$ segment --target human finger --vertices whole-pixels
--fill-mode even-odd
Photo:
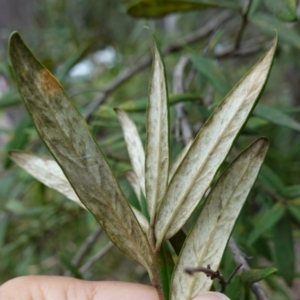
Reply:
[[[52,276],[26,276],[13,279],[3,284],[0,288],[0,299],[13,300],[66,300],[95,300],[99,299],[112,300],[158,300],[156,290],[152,287],[144,285],[132,283],[105,281],[86,281],[68,277]]]
[[[221,293],[215,292],[207,292],[202,294],[197,296],[198,297],[193,298],[193,300],[230,300],[227,296]]]

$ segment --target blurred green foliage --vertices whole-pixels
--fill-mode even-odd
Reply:
[[[46,0],[39,3],[34,12],[33,29],[21,33],[27,43],[38,57],[58,78],[81,112],[86,115],[91,128],[106,156],[126,195],[134,206],[139,206],[136,197],[125,176],[130,167],[121,128],[112,108],[119,107],[128,111],[138,126],[141,136],[145,139],[145,115],[150,69],[150,35],[145,26],[153,32],[160,43],[168,74],[171,114],[171,159],[175,158],[184,145],[184,137],[178,121],[179,102],[194,134],[205,121],[219,101],[247,71],[268,47],[276,29],[279,37],[279,46],[270,78],[258,105],[239,136],[227,160],[227,164],[244,148],[260,136],[266,136],[270,142],[270,148],[256,184],[243,210],[233,234],[239,246],[249,259],[248,264],[254,269],[275,267],[279,271],[264,281],[264,287],[272,299],[291,299],[299,292],[300,202],[300,63],[298,58],[300,49],[300,28],[296,13],[296,2],[287,0],[219,1],[156,1],[152,0],[132,1],[68,1]],[[79,264],[74,263],[74,257],[91,232],[98,228],[92,216],[54,191],[42,185],[10,162],[6,153],[12,149],[21,149],[48,155],[29,118],[21,103],[9,65],[3,53],[0,65],[0,74],[8,84],[8,90],[1,93],[0,102],[1,156],[2,164],[0,178],[0,282],[25,274],[50,274],[57,275],[70,274],[87,279],[110,279],[148,282],[144,270],[125,258],[113,247],[105,255],[105,259],[96,260],[84,273],[79,268],[107,245],[108,239],[101,233]],[[263,273],[248,273],[247,279],[236,276],[227,293],[236,299],[248,299],[248,286],[241,283]],[[180,91],[174,71],[182,55],[188,58],[182,76],[183,87]],[[221,268],[227,278],[235,267],[231,254],[227,251]],[[83,74],[75,76],[75,68]],[[186,226],[187,231],[193,219]],[[93,105],[92,114],[88,109]]]

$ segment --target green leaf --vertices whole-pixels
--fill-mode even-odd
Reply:
[[[245,294],[245,287],[244,287],[241,279],[240,276],[234,276],[230,282],[230,283],[227,288],[226,286],[225,295],[230,299],[234,299],[243,300],[247,299],[244,294]]]
[[[219,265],[232,230],[251,188],[254,183],[268,148],[268,142],[264,137],[255,142],[240,154],[222,175],[209,195],[195,224],[187,238],[177,262],[172,281],[171,295],[171,300],[191,299],[200,293],[211,290],[212,280],[203,273],[192,276],[185,274],[184,269],[188,267],[194,268],[200,266],[205,266],[210,265],[213,270],[217,270]]]
[[[282,282],[278,280],[278,278],[271,277],[267,277],[266,280],[266,281],[271,288],[276,291],[277,294],[282,296],[282,299],[290,300],[294,300],[294,298],[292,298],[289,292],[289,290],[288,292],[284,286],[283,288]]]
[[[186,234],[183,229],[182,229],[178,231],[174,236],[170,238],[169,242],[170,242],[173,248],[177,255],[178,257],[181,251],[182,247],[184,244],[186,238]]]
[[[145,180],[147,205],[150,218],[150,225],[154,223],[157,207],[164,195],[168,183],[169,163],[169,111],[166,79],[164,67],[158,48],[154,39],[153,40],[153,59],[152,72],[149,90],[149,99],[147,113],[147,129],[146,150],[145,173]]]
[[[21,103],[22,101],[21,97],[20,96],[15,89],[11,89],[0,97],[0,109],[1,109],[13,106]]]
[[[151,18],[156,17],[161,17],[168,14],[173,13],[184,12],[192,10],[199,10],[211,8],[216,7],[222,7],[236,9],[238,8],[238,1],[214,0],[196,0],[192,1],[186,0],[141,0],[139,1],[128,1],[126,12],[131,15],[135,17]]]
[[[82,45],[83,44],[81,44],[79,49],[73,54],[68,57],[68,58],[64,63],[58,70],[57,78],[61,81],[62,80],[66,78],[72,68],[79,62],[84,58],[90,49],[92,45],[91,43],[90,43]]]
[[[79,279],[83,279],[83,277],[79,269],[74,265],[72,263],[65,255],[61,254],[59,254],[59,258],[60,260],[68,271],[70,271],[70,272],[74,277]]]
[[[5,239],[7,234],[7,232],[9,221],[9,216],[7,212],[1,212],[0,215],[0,250],[4,243]]]
[[[35,178],[42,183],[47,186],[56,190],[85,209],[87,209],[80,200],[73,189],[59,165],[53,159],[25,152],[17,151],[11,151],[9,155],[12,160],[18,165]],[[144,232],[148,232],[149,224],[147,220],[138,210],[133,207],[131,207]]]
[[[297,11],[296,0],[264,0],[265,5],[269,11],[279,18],[284,21],[293,22],[297,21]]]
[[[241,277],[242,281],[247,284],[251,284],[262,280],[274,273],[277,272],[277,269],[272,267],[268,267],[270,268],[258,269],[253,269],[245,271],[242,272]]]
[[[268,76],[272,63],[276,46],[277,39],[275,39],[270,49],[266,54],[246,75],[234,88],[218,106],[215,111],[198,133],[188,151],[171,180],[158,213],[155,229],[158,249],[163,239],[167,239],[173,236],[184,224],[201,199],[211,183],[216,173],[230,150],[237,135],[246,121],[264,86]]]
[[[289,27],[283,22],[282,22],[274,17],[268,15],[263,13],[257,13],[250,18],[250,20],[253,24],[257,26],[263,31],[271,36],[275,35],[274,34],[274,30],[276,30],[277,31],[279,40],[283,42],[287,43],[297,48],[300,48],[300,36],[297,31]]]
[[[129,156],[130,158],[131,164],[135,173],[141,189],[144,195],[146,195],[145,190],[145,154],[142,142],[139,135],[137,128],[134,122],[130,119],[126,113],[118,109],[115,109],[116,112],[122,127],[123,132],[127,147]]]
[[[91,134],[85,121],[79,114],[61,86],[48,70],[41,65],[25,45],[18,33],[13,33],[10,38],[10,57],[22,96],[38,131],[43,140],[61,167],[67,178],[81,201],[96,218],[109,237],[118,248],[128,256],[142,265],[148,270],[150,277],[152,277],[153,253],[148,241],[134,215],[129,205],[124,197],[110,168]]]
[[[251,16],[257,12],[255,11],[258,11],[262,5],[263,4],[263,0],[252,0],[251,3],[250,9],[249,12],[249,14],[247,15]]]
[[[294,185],[285,187],[284,192],[283,190],[283,195],[287,198],[295,198],[300,196],[300,184],[296,184],[298,185]]]
[[[168,242],[163,242],[159,256],[160,274],[163,291],[164,295],[164,299],[168,300],[169,298],[171,282],[171,279],[174,267],[174,263],[171,252],[167,243]]]
[[[261,171],[259,175],[259,181],[263,183],[273,190],[278,192],[279,194],[283,194],[284,190],[285,190],[285,186],[280,177],[269,167],[265,164],[264,164]]]
[[[7,168],[11,166],[11,160],[10,160],[8,155],[9,151],[13,149],[24,148],[28,141],[28,129],[32,127],[33,127],[32,122],[28,114],[26,112],[21,118],[17,124],[14,129],[13,135],[9,141],[5,146],[4,159],[4,167]]]
[[[253,113],[254,115],[278,125],[287,127],[295,130],[300,131],[300,123],[297,122],[292,118],[282,112],[276,108],[261,104],[258,104],[255,109]]]
[[[285,217],[280,220],[273,229],[273,233],[274,253],[275,262],[278,269],[279,274],[283,277],[286,283],[291,287],[293,280],[295,272],[295,258],[293,238],[292,234],[292,230],[288,216],[289,215],[285,215]]]
[[[254,243],[263,233],[274,226],[281,219],[285,212],[285,206],[284,206],[280,203],[276,203],[273,207],[265,212],[255,224],[253,231],[250,234],[248,240],[248,245],[250,245]]]
[[[299,225],[300,223],[300,208],[298,206],[292,205],[288,205],[288,210],[292,216],[293,217],[295,218]]]
[[[198,54],[191,54],[190,57],[192,62],[196,68],[215,88],[222,96],[226,95],[230,90],[231,86],[224,74],[219,67],[213,60],[206,57],[204,57]]]

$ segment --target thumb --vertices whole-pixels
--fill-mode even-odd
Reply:
[[[215,292],[206,292],[204,293],[199,295],[192,299],[195,300],[230,300],[227,296],[221,293]]]

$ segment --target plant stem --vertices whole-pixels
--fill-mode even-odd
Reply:
[[[150,226],[148,234],[148,239],[154,253],[155,253],[154,257],[153,276],[154,277],[150,278],[152,285],[157,291],[157,292],[159,299],[160,300],[166,300],[168,299],[164,299],[163,291],[162,289],[160,273],[159,256],[159,250],[156,251],[155,248],[156,241],[155,240],[155,231],[154,224],[150,224]]]

